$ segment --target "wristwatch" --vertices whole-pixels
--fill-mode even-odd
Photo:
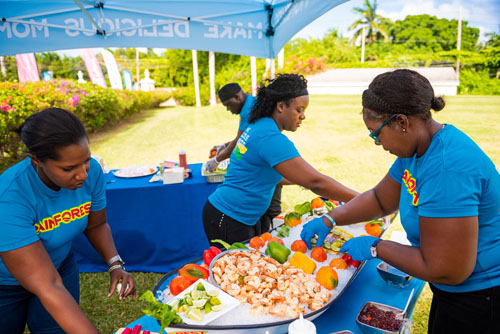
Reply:
[[[114,256],[107,261],[107,263],[108,267],[112,265],[111,264],[117,261],[121,262],[123,266],[125,263],[119,255],[115,255],[117,256]]]
[[[373,258],[378,258],[378,254],[376,248],[377,244],[383,239],[377,238],[372,244],[370,248],[371,256],[372,254]]]

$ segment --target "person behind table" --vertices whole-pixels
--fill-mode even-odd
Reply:
[[[206,170],[210,172],[214,171],[220,162],[229,158],[231,153],[234,149],[238,140],[243,132],[249,126],[249,119],[251,111],[256,100],[253,96],[245,93],[237,83],[229,83],[224,86],[218,91],[218,95],[221,102],[232,114],[236,114],[240,116],[240,120],[236,137],[230,142],[212,147],[209,153],[210,160],[206,163]],[[271,228],[273,218],[281,213],[281,199],[282,185],[276,185],[270,205],[259,221],[260,233],[267,232]],[[212,157],[212,151],[216,151],[216,155]]]
[[[305,118],[305,111],[309,103],[306,79],[302,76],[291,74],[282,74],[269,81],[267,86],[262,86],[258,91],[257,100],[252,110],[248,126],[240,137],[236,146],[231,155],[225,180],[208,199],[203,209],[203,223],[208,240],[221,239],[230,243],[246,240],[260,233],[257,222],[268,207],[276,184],[299,184],[322,196],[346,202],[353,198],[357,193],[329,177],[317,171],[302,158],[292,142],[281,132],[286,131],[296,131]]]
[[[79,270],[71,250],[72,240],[83,231],[91,244],[108,263],[111,281],[108,297],[112,295],[119,281],[124,282],[118,298],[123,299],[131,294],[135,300],[136,288],[132,275],[124,270],[123,263],[116,250],[106,216],[105,185],[102,170],[98,162],[91,158],[86,131],[78,118],[70,112],[60,108],[49,108],[28,117],[18,130],[22,140],[28,149],[28,157],[10,168],[0,175],[0,225],[2,229],[0,236],[0,315],[1,333],[23,333],[27,323],[30,333],[99,333],[78,305],[79,297]]]
[[[401,220],[412,246],[406,246],[398,243],[369,236],[353,238],[344,244],[341,251],[347,252],[356,260],[368,260],[376,257],[413,276],[429,282],[433,294],[428,326],[428,333],[500,333],[500,176],[493,162],[468,136],[451,124],[440,124],[431,117],[430,109],[440,111],[446,105],[441,97],[435,97],[432,86],[426,78],[414,71],[404,69],[385,73],[376,77],[362,95],[363,119],[376,145],[382,147],[397,157],[387,175],[372,189],[360,195],[353,200],[322,217],[311,221],[304,226],[301,236],[310,248],[312,236],[317,233],[319,245],[323,243],[324,237],[332,227],[331,218],[338,225],[345,225],[374,219],[391,213],[399,208]]]

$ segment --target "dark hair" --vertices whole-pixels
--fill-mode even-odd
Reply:
[[[229,83],[224,86],[218,91],[218,95],[221,102],[224,102],[228,100],[241,91],[243,89],[236,83]]]
[[[58,160],[57,149],[79,143],[83,138],[88,139],[86,131],[80,120],[72,113],[64,109],[58,108],[47,108],[28,117],[25,122],[15,131],[20,134],[22,142],[28,147],[28,152],[37,157],[40,161],[44,161],[48,159],[54,160]]]
[[[289,106],[290,100],[301,95],[307,95],[303,93],[307,87],[307,80],[302,75],[290,74],[279,74],[275,79],[267,80],[269,85],[260,87],[257,94],[257,100],[254,105],[249,119],[249,123],[253,123],[259,119],[265,117],[270,117],[273,113],[277,103],[281,101],[285,102],[286,105]]]
[[[399,69],[394,71],[384,73],[376,76],[370,84],[368,89],[363,92],[362,99],[363,110],[368,109],[373,111],[378,115],[365,114],[370,118],[379,118],[384,115],[401,114],[409,116],[419,116],[426,120],[431,118],[430,110],[441,111],[445,105],[443,98],[434,96],[434,91],[428,79],[415,71],[407,69]]]

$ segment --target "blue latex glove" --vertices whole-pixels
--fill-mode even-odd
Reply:
[[[370,249],[374,241],[378,239],[378,238],[371,236],[362,236],[360,237],[356,237],[346,241],[341,248],[340,251],[344,253],[348,253],[353,259],[357,261],[370,260],[374,258],[371,254]]]
[[[300,235],[302,240],[307,244],[308,249],[312,249],[311,239],[316,235],[318,235],[317,244],[316,242],[316,247],[320,247],[322,246],[327,235],[328,235],[332,229],[325,225],[321,216],[312,220],[304,225]]]

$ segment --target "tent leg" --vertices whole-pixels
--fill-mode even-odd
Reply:
[[[209,71],[210,91],[210,105],[212,106],[216,105],[215,86],[215,54],[213,51],[209,51]]]
[[[255,56],[251,56],[250,58],[251,68],[251,87],[252,91],[251,92],[253,96],[256,96],[257,94],[257,77],[256,62],[256,58]]]
[[[284,66],[284,47],[279,51],[278,56],[278,70],[282,70]]]
[[[275,78],[275,59],[270,59],[270,78],[273,79]]]
[[[200,95],[199,84],[198,65],[197,58],[197,51],[193,49],[192,52],[193,71],[194,81],[195,90],[196,104],[197,107],[201,107]]]

